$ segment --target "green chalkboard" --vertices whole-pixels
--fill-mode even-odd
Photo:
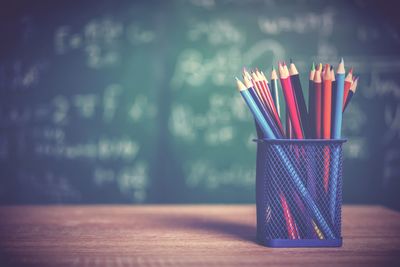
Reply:
[[[278,60],[294,60],[301,74],[303,85],[307,85],[307,75],[311,62],[324,62],[336,65],[340,57],[344,57],[347,67],[353,67],[360,80],[358,90],[344,117],[343,134],[348,140],[345,146],[344,187],[344,201],[352,203],[385,203],[399,208],[396,195],[400,184],[400,133],[399,28],[388,7],[377,8],[369,1],[230,1],[193,0],[188,1],[86,1],[82,3],[66,1],[12,1],[2,10],[0,64],[0,203],[134,203],[205,202],[218,203],[237,202],[254,203],[255,189],[255,145],[252,139],[256,137],[253,120],[235,87],[234,77],[239,75],[243,66],[261,68],[267,75]]]

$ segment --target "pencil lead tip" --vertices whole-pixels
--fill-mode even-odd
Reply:
[[[288,59],[291,61],[289,61],[291,65],[293,62],[292,58]]]
[[[315,64],[316,63],[312,62],[311,70],[315,70]]]
[[[342,58],[341,56],[340,64],[344,64],[343,56]]]
[[[349,71],[349,73],[351,73],[352,75],[353,71],[353,67],[351,67]]]

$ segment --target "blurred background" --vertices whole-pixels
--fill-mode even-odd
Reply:
[[[239,75],[243,66],[259,68],[269,75],[272,66],[279,60],[294,60],[302,76],[303,88],[307,87],[308,72],[312,61],[336,64],[343,56],[347,68],[352,67],[360,78],[357,91],[344,117],[343,135],[349,140],[345,145],[344,182],[344,203],[374,203],[400,209],[400,25],[394,1],[251,1],[223,1],[203,0],[181,1],[41,1],[2,1],[0,31],[0,204],[87,203],[255,203],[255,145],[251,140],[256,137],[252,116],[235,88],[234,76]]]

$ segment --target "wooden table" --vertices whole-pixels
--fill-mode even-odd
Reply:
[[[26,206],[0,207],[0,249],[2,256],[0,266],[170,266],[361,266],[400,266],[400,214],[380,206],[345,206],[343,212],[343,230],[344,244],[342,248],[310,248],[276,249],[264,247],[255,242],[255,205],[195,205],[173,206],[169,205],[149,206],[103,206]]]

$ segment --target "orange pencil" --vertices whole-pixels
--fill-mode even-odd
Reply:
[[[314,99],[315,103],[315,112],[314,116],[315,128],[315,138],[318,139],[322,139],[322,89],[321,72],[322,68],[322,64],[319,64],[319,65],[316,70],[314,77],[314,91],[315,95]]]

